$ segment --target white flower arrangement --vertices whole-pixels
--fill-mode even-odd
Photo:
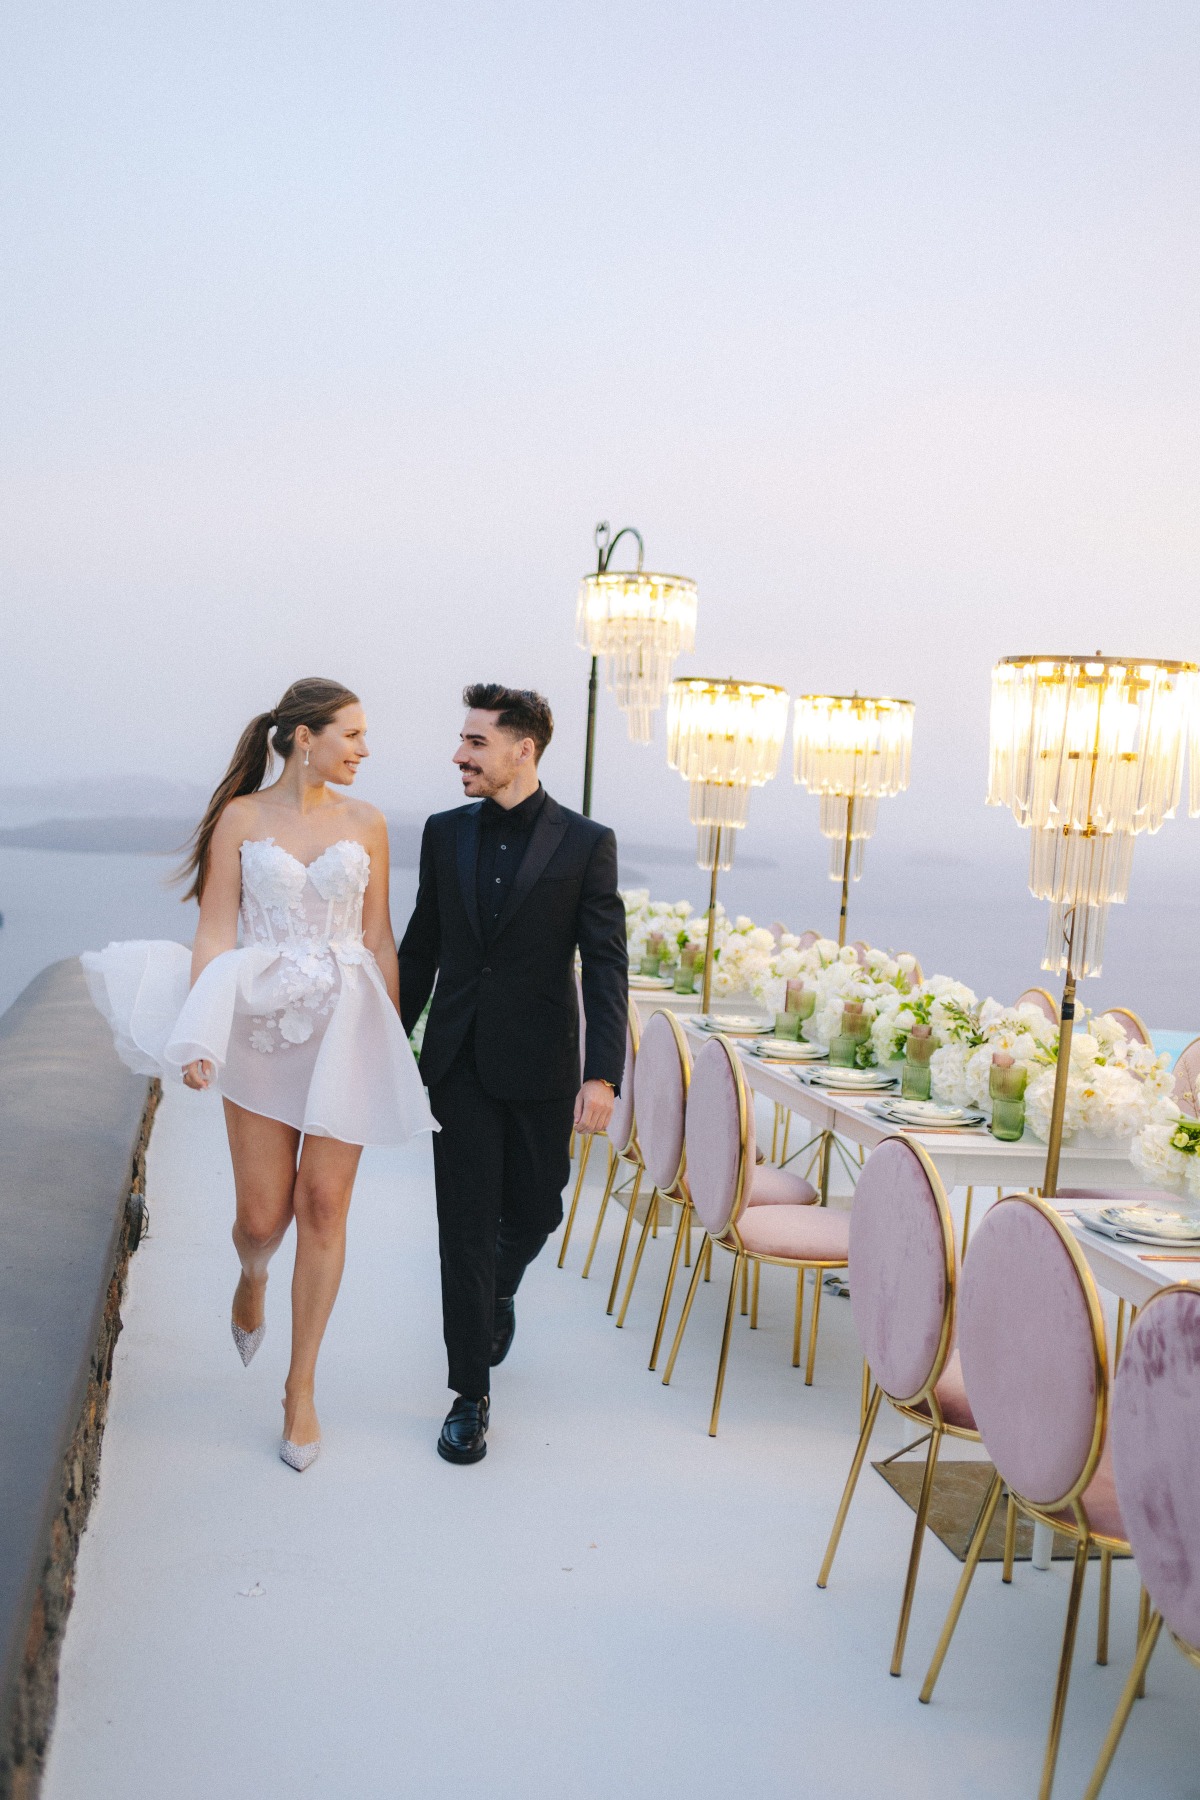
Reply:
[[[1200,1121],[1184,1114],[1172,1098],[1163,1095],[1152,1109],[1150,1117],[1133,1138],[1130,1154],[1131,1160],[1153,1186],[1165,1188],[1200,1200]]]
[[[802,979],[816,993],[815,1009],[802,1028],[805,1040],[827,1047],[839,1033],[845,1002],[861,1002],[871,1023],[870,1037],[858,1053],[862,1066],[902,1059],[908,1034],[917,1022],[930,1025],[934,1047],[930,1063],[932,1096],[941,1103],[990,1109],[989,1083],[993,1052],[1003,1050],[1027,1070],[1026,1115],[1030,1129],[1044,1141],[1048,1134],[1057,1059],[1059,1028],[1036,1006],[1007,1007],[990,998],[980,1002],[970,987],[941,974],[914,984],[915,959],[872,948],[864,953],[822,938],[802,950],[798,937],[761,928],[745,915],[730,920],[719,905],[715,924],[713,994],[722,997],[748,993],[769,1013],[783,1011],[787,980]],[[1171,1147],[1168,1116],[1158,1112],[1171,1088],[1167,1057],[1128,1040],[1115,1019],[1085,1014],[1082,1027],[1073,1033],[1063,1141],[1083,1130],[1102,1140],[1141,1144],[1147,1176],[1156,1157],[1171,1181],[1194,1181],[1200,1194],[1200,1152]],[[624,894],[631,961],[641,957],[650,931],[659,929],[679,949],[690,942],[702,956],[707,938],[707,916],[693,914],[689,902],[652,902],[646,889]]]

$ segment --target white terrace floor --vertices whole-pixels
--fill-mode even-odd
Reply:
[[[1012,1590],[983,1568],[932,1707],[917,1705],[918,1682],[960,1566],[929,1539],[903,1679],[886,1671],[912,1514],[868,1469],[828,1593],[813,1579],[856,1433],[859,1375],[848,1303],[826,1298],[816,1387],[790,1368],[790,1290],[783,1272],[765,1271],[762,1329],[737,1331],[719,1439],[706,1437],[722,1288],[703,1289],[672,1389],[645,1368],[667,1245],[655,1244],[624,1332],[604,1318],[604,1279],[580,1283],[580,1245],[561,1274],[549,1250],[522,1289],[517,1343],[497,1382],[490,1456],[477,1468],[448,1468],[433,1449],[445,1402],[428,1149],[366,1156],[354,1207],[349,1266],[322,1363],[323,1456],[300,1478],[275,1457],[286,1349],[286,1268],[280,1256],[264,1350],[243,1372],[229,1337],[231,1184],[218,1109],[170,1092],[151,1145],[152,1234],[134,1261],[96,1506],[82,1548],[44,1800],[325,1800],[729,1797],[868,1796],[1030,1800],[1036,1789],[1069,1565],[1041,1575],[1021,1564]],[[1197,1684],[1165,1640],[1106,1791],[1111,1800],[1197,1795]],[[1132,1653],[1135,1588],[1129,1567],[1117,1573],[1112,1663],[1101,1671],[1088,1657],[1096,1594],[1085,1611],[1056,1795],[1080,1795]],[[616,1220],[597,1269],[611,1269]]]

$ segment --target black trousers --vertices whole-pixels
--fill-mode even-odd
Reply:
[[[574,1096],[521,1106],[495,1099],[484,1090],[474,1066],[473,1035],[444,1078],[429,1091],[432,1110],[441,1128],[433,1139],[445,1343],[448,1351],[448,1386],[457,1394],[476,1400],[488,1395],[495,1298],[514,1295],[525,1270],[563,1219],[562,1195],[570,1174],[569,1144],[574,1112]]]

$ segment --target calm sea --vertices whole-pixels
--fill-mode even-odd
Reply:
[[[1056,986],[1040,969],[1046,911],[1024,889],[1020,858],[995,870],[964,862],[917,861],[874,844],[865,877],[852,891],[849,935],[917,955],[926,971],[953,974],[981,993],[1010,999],[1030,984]],[[159,937],[191,942],[196,914],[165,883],[171,859],[149,854],[108,854],[0,847],[0,1010],[49,962],[118,939]],[[1194,899],[1149,869],[1128,906],[1113,908],[1104,974],[1081,984],[1081,997],[1089,1007],[1129,1005],[1157,1029],[1200,1033],[1200,947]],[[836,929],[837,890],[814,860],[794,865],[754,863],[750,858],[722,879],[721,896],[731,913],[744,912],[764,925],[779,920],[793,929]],[[684,851],[633,844],[623,856],[622,879],[627,886],[649,886],[655,897],[706,904],[708,882]],[[416,869],[403,866],[393,869],[393,916],[402,930],[415,894]]]

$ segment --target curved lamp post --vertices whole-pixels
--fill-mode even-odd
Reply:
[[[878,800],[903,791],[909,786],[914,706],[910,701],[856,695],[798,695],[794,712],[794,781],[820,797],[820,831],[830,842],[830,879],[841,882],[838,944],[846,942],[849,881],[861,879],[865,842],[876,829]]]
[[[731,869],[737,832],[746,826],[750,788],[763,785],[776,774],[786,729],[789,698],[786,689],[766,684],[688,677],[671,682],[668,692],[668,761],[690,784],[689,818],[697,828],[697,866],[712,871],[701,1007],[706,1013],[710,1005],[718,871]]]
[[[633,742],[649,743],[652,735],[652,716],[662,702],[676,657],[694,647],[697,600],[695,583],[686,577],[643,571],[643,539],[635,527],[624,527],[613,536],[607,521],[596,526],[597,570],[581,580],[576,616],[577,644],[591,653],[584,787],[582,812],[590,817],[591,807],[599,658],[605,659],[607,687],[615,692],[618,705],[627,715],[629,735]],[[610,571],[609,562],[619,540],[628,534],[637,541],[637,569],[632,572]]]
[[[1034,896],[1051,902],[1043,969],[1064,974],[1059,1041],[1043,1194],[1056,1194],[1068,1076],[1077,974],[1100,974],[1108,907],[1126,900],[1135,836],[1158,830],[1180,803],[1185,753],[1190,750],[1190,812],[1200,815],[1200,735],[1197,731],[1198,667],[1188,662],[1096,656],[1015,656],[997,663],[992,674],[989,805],[1006,805],[1031,833],[1029,887]]]

